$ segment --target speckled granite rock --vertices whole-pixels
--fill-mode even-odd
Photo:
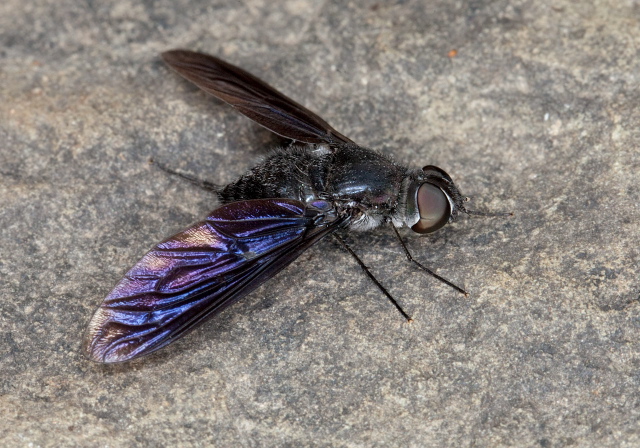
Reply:
[[[3,446],[569,446],[637,446],[640,442],[640,280],[640,155],[640,4],[635,0],[605,1],[587,5],[569,1],[378,2],[248,1],[95,2],[6,0],[0,7],[0,316],[0,432]],[[416,271],[407,263],[389,230],[348,236],[349,241],[415,319],[409,327],[336,243],[327,240],[306,253],[283,273],[194,333],[157,354],[133,363],[107,367],[86,362],[79,350],[84,327],[94,309],[123,273],[154,243],[200,219],[216,205],[213,196],[148,166],[149,157],[221,184],[233,179],[278,142],[271,134],[179,79],[160,63],[158,53],[177,46],[216,54],[257,74],[318,113],[352,139],[415,166],[434,164],[445,168],[478,208],[515,211],[511,219],[463,219],[432,236],[407,240],[417,257],[472,293],[468,299]]]

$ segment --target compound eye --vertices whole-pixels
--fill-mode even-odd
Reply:
[[[418,188],[416,200],[420,216],[419,221],[410,228],[415,232],[421,234],[434,232],[444,226],[449,220],[451,213],[450,203],[444,192],[440,188],[428,183],[424,183]]]

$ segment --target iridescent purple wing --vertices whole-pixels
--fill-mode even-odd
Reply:
[[[164,241],[144,256],[121,280],[96,311],[89,325],[85,343],[85,353],[92,360],[105,363],[125,361],[150,353],[172,342],[208,318],[213,316],[270,278],[298,257],[301,253],[320,239],[338,228],[347,218],[338,219],[324,214],[330,208],[326,202],[319,201],[308,208],[299,201],[284,199],[263,199],[231,203],[217,209],[210,214],[207,219]]]
[[[163,59],[173,70],[205,91],[228,103],[249,118],[275,133],[287,138],[311,144],[326,144],[332,146],[338,143],[354,144],[351,140],[335,130],[325,121],[317,115],[284,95],[255,76],[231,64],[210,55],[184,50],[172,50],[162,54]]]

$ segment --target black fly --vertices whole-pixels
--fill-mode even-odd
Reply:
[[[409,260],[426,272],[465,294],[463,290],[413,260],[396,229],[407,226],[419,234],[435,232],[460,214],[494,215],[466,210],[462,196],[449,175],[440,168],[429,165],[421,169],[410,169],[399,165],[375,151],[358,146],[318,116],[249,73],[213,56],[184,50],[175,50],[162,54],[164,61],[175,71],[205,91],[226,102],[251,119],[277,134],[303,144],[275,151],[263,162],[227,186],[221,188],[206,182],[200,184],[215,191],[223,205],[212,212],[205,220],[158,244],[131,269],[102,303],[90,322],[85,343],[85,352],[90,359],[100,362],[120,362],[150,353],[170,343],[244,296],[292,262],[305,250],[327,235],[333,234],[406,319],[411,319],[335,231],[342,229],[364,231],[386,224],[391,224]]]

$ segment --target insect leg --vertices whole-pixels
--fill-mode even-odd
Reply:
[[[165,165],[155,161],[153,159],[149,159],[149,163],[156,166],[161,170],[169,174],[174,175],[181,178],[186,180],[199,187],[208,191],[212,191],[217,193],[221,188],[217,185],[208,181],[202,180],[190,175],[179,172],[167,167]]]
[[[425,272],[440,281],[446,284],[466,296],[470,295],[468,292],[454,284],[448,280],[440,276],[414,259],[402,239],[396,227],[392,225],[392,227],[403,249],[408,260]]]
[[[367,266],[363,262],[344,240],[338,235],[334,233],[333,235],[338,242],[350,253],[360,266],[366,274],[381,291],[392,303],[400,313],[410,324],[413,320],[402,308],[398,303],[390,294],[386,289],[375,277],[369,270]]]

